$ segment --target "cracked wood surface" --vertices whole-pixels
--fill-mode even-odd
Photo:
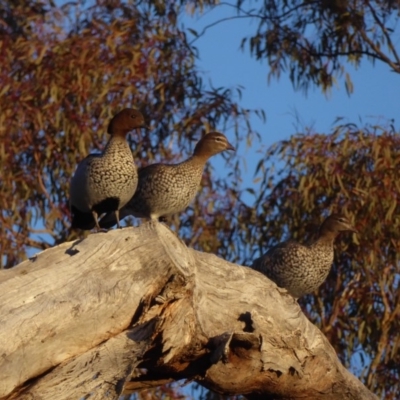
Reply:
[[[12,269],[0,272],[0,399],[117,399],[121,394],[179,379],[195,380],[207,387],[224,394],[243,394],[252,399],[377,399],[361,383],[340,364],[334,350],[320,331],[308,321],[293,298],[259,273],[248,268],[229,263],[213,255],[189,249],[162,223],[145,223],[140,227],[93,234],[84,240],[66,243],[43,252]]]

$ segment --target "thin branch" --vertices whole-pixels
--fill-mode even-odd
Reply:
[[[48,234],[54,236],[54,232],[49,229],[36,229],[32,228],[28,230],[30,231],[29,232],[33,234]]]
[[[241,12],[250,17],[252,17],[264,20],[277,20],[278,22],[291,14],[295,11],[304,7],[309,7],[314,4],[318,4],[321,2],[319,0],[306,3],[301,3],[289,9],[285,12],[279,15],[275,15],[274,17],[267,17],[265,14],[262,16],[258,14],[251,14],[250,12],[246,11],[241,8],[226,2],[222,2],[218,5],[224,5],[229,6],[235,8],[240,12]]]
[[[393,55],[396,60],[398,65],[399,71],[400,73],[400,59],[398,54],[391,40],[390,36],[387,31],[387,30],[382,22],[378,17],[374,9],[371,5],[369,1],[368,0],[367,4],[369,8],[374,19],[381,29],[387,41],[389,49],[391,50]]]
[[[198,39],[205,35],[206,32],[211,28],[220,24],[221,23],[232,20],[238,19],[249,18],[249,16],[245,15],[241,16],[236,16],[223,18],[213,22],[205,26],[202,30],[193,40],[189,42],[189,45],[191,45]]]
[[[380,50],[375,44],[368,36],[364,30],[359,30],[360,34],[364,40],[372,49],[376,53],[375,58],[379,59],[384,62],[391,66],[393,70],[400,73],[400,64],[395,63],[388,57],[383,53]]]
[[[202,30],[188,45],[192,45],[196,40],[205,35],[206,32],[211,28],[223,22],[238,19],[249,18],[253,18],[260,19],[264,21],[272,21],[279,22],[288,16],[293,12],[305,6],[309,7],[310,5],[319,3],[318,1],[314,1],[306,4],[302,3],[290,9],[282,14],[271,17],[265,16],[267,15],[254,14],[241,8],[229,3],[223,2],[219,3],[216,7],[222,6],[226,6],[234,8],[240,13],[242,13],[245,15],[239,15],[231,17],[226,17],[213,22],[205,26]]]
[[[45,186],[42,178],[41,173],[42,172],[38,171],[37,176],[39,184],[40,187],[45,196],[49,202],[51,208],[54,208],[54,203],[53,203],[49,194]]]
[[[385,288],[385,284],[387,283],[387,277],[389,273],[389,267],[386,267],[383,272],[383,275],[379,282],[380,293],[384,309],[383,316],[381,322],[381,333],[377,347],[377,351],[375,356],[370,366],[368,375],[367,380],[368,385],[372,385],[372,381],[376,375],[376,371],[387,350],[389,343],[390,343],[389,334],[391,326],[391,323],[396,314],[395,310],[391,310],[391,309]]]
[[[28,237],[24,239],[24,245],[41,250],[45,250],[50,248],[51,246],[51,245],[45,242],[40,242]]]
[[[359,54],[360,55],[365,55],[376,59],[382,61],[384,61],[381,57],[374,53],[372,53],[366,50],[358,50],[346,51],[324,52],[314,52],[309,49],[299,42],[295,44],[301,49],[307,52],[308,55],[315,57],[325,57],[334,58],[338,56],[347,56]]]

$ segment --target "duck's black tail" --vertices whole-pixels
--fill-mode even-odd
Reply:
[[[91,212],[83,212],[79,210],[76,207],[72,206],[71,207],[72,221],[71,228],[74,229],[90,230],[95,228],[95,221],[93,216]]]

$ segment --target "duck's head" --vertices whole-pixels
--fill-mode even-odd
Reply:
[[[351,232],[358,233],[357,229],[352,225],[348,218],[341,214],[332,214],[325,219],[321,226],[320,230],[321,234],[327,233],[328,232],[333,233],[336,235],[342,232]]]
[[[221,133],[217,132],[211,132],[202,137],[202,138],[197,144],[194,150],[194,156],[200,156],[208,158],[212,156],[220,153],[227,150],[236,150],[229,142],[225,135]]]
[[[107,132],[111,135],[117,135],[126,137],[127,133],[135,129],[143,128],[147,128],[143,115],[139,110],[130,108],[125,108],[114,116],[111,120],[108,126]]]

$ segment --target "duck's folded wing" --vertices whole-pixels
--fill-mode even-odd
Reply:
[[[280,263],[284,263],[284,258],[288,251],[296,251],[302,246],[294,240],[290,240],[283,242],[276,245],[271,248],[264,254],[260,257],[254,260],[252,266],[250,267],[260,272],[267,273],[273,264]]]

